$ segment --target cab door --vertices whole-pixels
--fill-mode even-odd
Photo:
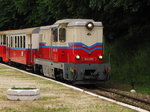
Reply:
[[[52,27],[51,30],[51,41],[50,54],[50,59],[53,61],[57,61],[58,57],[57,53],[58,49],[57,50],[58,42],[58,28],[56,27]]]
[[[58,56],[58,60],[61,62],[67,62],[68,56],[69,55],[67,55],[69,51],[68,46],[66,40],[66,27],[60,27],[59,29],[59,33],[58,38],[59,36],[58,41],[58,46],[60,46],[60,49],[58,51],[59,55]]]

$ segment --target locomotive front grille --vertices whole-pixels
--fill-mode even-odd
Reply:
[[[94,74],[95,70],[85,70],[84,76],[85,75],[86,76],[90,76]]]
[[[97,75],[96,73],[95,75],[95,71],[97,70],[85,70],[84,75],[84,79],[88,80],[91,79],[96,79]]]

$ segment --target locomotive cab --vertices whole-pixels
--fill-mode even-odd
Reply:
[[[61,46],[60,47],[58,51],[59,62],[64,62],[63,79],[71,81],[75,84],[95,84],[101,81],[105,81],[108,80],[109,75],[108,73],[110,66],[111,65],[103,63],[103,27],[101,22],[96,22],[92,20],[78,19],[74,19],[76,20],[61,20],[55,23],[55,24],[59,25],[57,34],[58,32],[57,42],[58,40],[57,46]],[[61,38],[64,38],[63,41],[60,41]],[[64,58],[62,55],[64,55],[65,54]]]
[[[101,22],[96,22],[92,20],[88,19],[63,19],[65,20],[60,20],[55,23],[55,24],[45,27],[41,27],[39,35],[43,35],[41,40],[40,42],[41,44],[39,50],[39,54],[42,54],[37,58],[35,60],[35,64],[40,67],[34,68],[38,69],[38,68],[42,69],[44,75],[55,79],[67,80],[74,83],[75,84],[94,84],[99,83],[99,82],[108,80],[109,75],[108,74],[110,65],[103,62],[103,27]],[[50,35],[45,36],[43,36],[47,34],[46,33]]]
[[[103,30],[102,23],[100,22],[95,22],[92,20],[73,20],[67,19],[69,20],[61,20],[57,22],[53,25],[51,27],[51,32],[52,44],[51,59],[56,62],[60,62],[79,63],[102,63],[103,47]]]

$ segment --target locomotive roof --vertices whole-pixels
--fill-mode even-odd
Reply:
[[[90,19],[64,19],[62,20],[58,20],[57,23],[56,21],[54,25],[63,24],[69,24],[66,26],[84,26],[88,23],[86,22],[91,22],[95,25],[93,26],[102,26],[102,22],[95,22],[94,20]]]
[[[90,19],[61,19],[63,20],[59,20],[54,23],[57,24],[62,24],[74,22],[94,22],[94,20]]]

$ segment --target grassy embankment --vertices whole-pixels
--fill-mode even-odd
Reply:
[[[150,42],[147,40],[140,41],[135,39],[129,40],[119,39],[110,43],[105,43],[105,60],[108,60],[108,55],[110,52],[110,62],[112,66],[112,71],[111,69],[112,74],[111,79],[109,82],[111,85],[111,83],[115,83],[115,85],[119,85],[122,89],[121,85],[123,85],[124,89],[128,90],[132,88],[131,84],[132,85],[134,83],[135,90],[138,92],[146,94],[150,94],[150,66],[149,68],[150,62],[150,46],[149,48]]]

